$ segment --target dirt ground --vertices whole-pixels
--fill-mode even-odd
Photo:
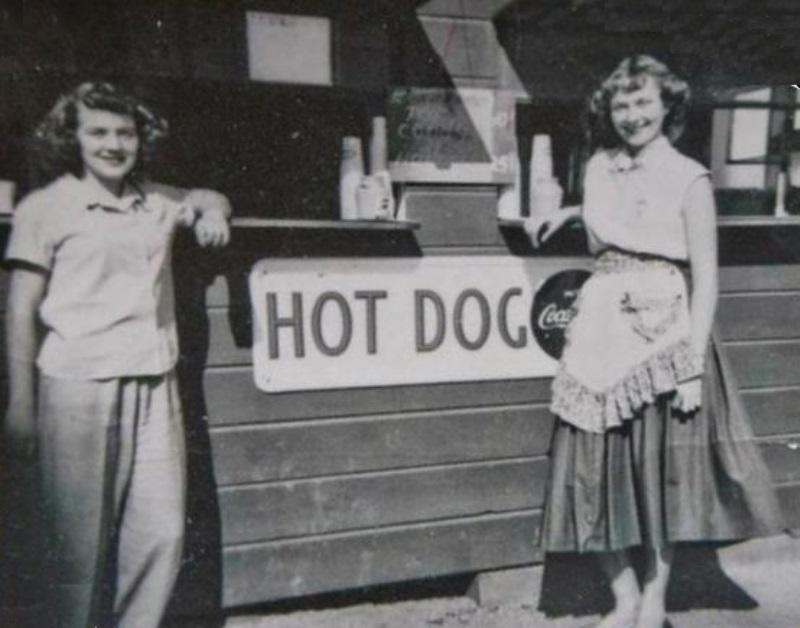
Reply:
[[[736,545],[710,554],[706,552],[691,552],[677,560],[669,597],[670,618],[675,628],[800,628],[800,539],[783,536]],[[569,580],[552,583],[545,573],[541,592],[525,600],[513,595],[499,603],[480,606],[467,596],[427,599],[384,604],[361,604],[343,608],[264,615],[229,617],[224,628],[432,628],[581,628],[594,626],[607,599],[597,594],[587,602],[582,586],[581,580],[567,576],[571,565],[551,568]]]

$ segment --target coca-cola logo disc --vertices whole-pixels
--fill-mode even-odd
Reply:
[[[539,345],[547,354],[556,359],[560,358],[564,347],[565,339],[565,331],[576,312],[574,306],[581,287],[590,275],[589,271],[576,269],[559,272],[545,280],[535,294],[531,314],[531,324],[534,336]]]

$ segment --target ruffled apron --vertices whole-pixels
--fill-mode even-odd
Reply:
[[[582,287],[576,314],[567,331],[566,344],[559,369],[553,381],[551,410],[563,420],[585,431],[601,433],[631,418],[645,405],[653,402],[659,395],[675,390],[677,383],[701,374],[702,365],[690,346],[690,322],[686,281],[682,272],[674,263],[661,258],[634,255],[615,250],[607,250],[598,257],[593,274]]]

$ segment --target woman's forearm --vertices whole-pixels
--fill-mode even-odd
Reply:
[[[717,273],[697,277],[693,282],[693,291],[691,303],[691,345],[694,352],[699,355],[704,354],[710,338],[718,301],[718,286]]]
[[[188,191],[186,195],[186,202],[201,216],[208,216],[216,214],[227,221],[232,215],[231,204],[226,196],[213,190],[196,188]]]
[[[694,353],[704,355],[710,337],[718,300],[718,272],[716,210],[710,181],[706,178],[701,178],[694,183],[687,193],[685,213],[687,239],[690,265],[692,274],[691,317],[691,342]]]
[[[9,399],[4,426],[12,451],[32,452],[35,430],[36,358],[38,351],[37,317],[40,304],[45,292],[46,278],[44,274],[27,270],[15,269],[11,271],[8,306],[6,314],[7,367],[9,382]]]
[[[7,332],[7,363],[9,382],[9,406],[33,406],[35,386],[35,362],[37,349],[35,324],[31,321],[14,314],[10,308],[6,318]]]
[[[16,269],[11,271],[8,305],[6,315],[6,338],[8,374],[11,399],[21,403],[32,402],[35,383],[35,362],[38,350],[37,323],[39,306],[44,295],[46,284],[46,275],[27,270]]]

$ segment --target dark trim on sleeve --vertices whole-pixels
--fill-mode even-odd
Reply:
[[[46,267],[25,260],[13,258],[8,258],[1,261],[0,264],[5,271],[20,270],[24,270],[36,273],[45,276],[49,276],[50,272]]]

